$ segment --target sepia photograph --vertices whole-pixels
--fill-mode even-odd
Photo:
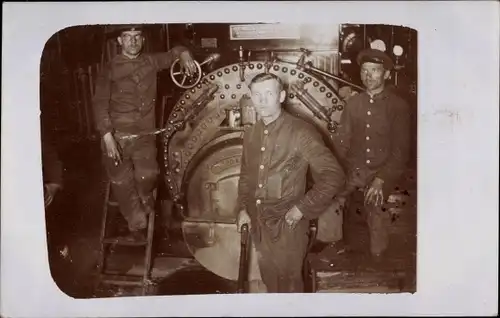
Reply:
[[[477,1],[444,2],[418,1],[203,1],[103,2],[3,3],[2,92],[2,182],[0,232],[0,317],[248,317],[423,316],[498,316],[498,207],[500,23],[499,2]]]
[[[41,135],[48,255],[51,275],[60,290],[73,298],[162,295],[253,293],[412,293],[416,292],[417,190],[416,142],[418,31],[404,26],[377,24],[195,23],[175,24],[88,25],[68,27],[56,33],[47,41],[41,57],[40,80]]]

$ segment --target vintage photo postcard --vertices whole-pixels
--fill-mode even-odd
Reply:
[[[459,69],[475,70],[466,60],[484,72],[487,52],[491,58],[493,45],[475,50],[486,57],[451,54],[429,45],[429,28],[410,20],[410,12],[400,13],[409,20],[348,18],[358,14],[403,8],[389,3],[302,3],[283,5],[312,12],[310,18],[269,20],[254,14],[249,19],[238,5],[267,8],[271,3],[158,3],[74,3],[74,9],[98,10],[106,6],[132,16],[117,20],[84,15],[58,23],[45,36],[33,35],[43,46],[16,51],[27,59],[38,59],[38,70],[29,72],[37,86],[27,85],[24,91],[34,103],[28,106],[6,95],[7,110],[22,118],[28,112],[37,129],[26,121],[15,124],[19,133],[36,135],[38,145],[33,150],[18,144],[8,159],[24,157],[18,152],[23,147],[39,160],[38,166],[25,169],[36,176],[35,193],[14,194],[22,200],[42,202],[31,210],[22,224],[9,222],[1,228],[25,228],[2,236],[2,265],[19,261],[12,247],[21,239],[23,249],[38,241],[30,266],[52,286],[50,296],[45,283],[22,282],[14,300],[4,285],[4,276],[26,278],[10,264],[2,272],[2,298],[9,298],[6,317],[35,313],[18,307],[25,284],[35,284],[38,297],[65,298],[63,302],[115,307],[106,309],[44,310],[48,315],[151,315],[149,311],[117,309],[123,305],[153,301],[165,304],[153,310],[155,315],[298,315],[299,311],[278,310],[270,297],[306,304],[321,299],[325,304],[312,307],[309,315],[357,314],[348,309],[336,310],[332,304],[346,297],[385,297],[384,303],[407,303],[394,314],[440,313],[434,299],[428,311],[411,302],[427,292],[429,276],[440,281],[440,289],[475,280],[459,265],[470,244],[461,240],[477,240],[467,228],[491,214],[492,197],[484,197],[485,208],[467,212],[466,225],[457,225],[458,217],[477,191],[491,191],[491,180],[473,181],[489,164],[470,157],[465,163],[455,164],[465,149],[455,139],[473,130],[464,123],[481,115],[495,116],[487,73],[481,102],[474,114],[452,102],[472,85],[470,74],[458,75]],[[37,6],[45,13],[72,9],[72,4],[24,5],[30,15]],[[19,207],[3,191],[7,185],[3,177],[2,197],[7,197],[9,207],[2,205],[2,224]],[[239,13],[205,21],[201,18],[220,5]],[[10,144],[19,142],[11,121],[1,135]],[[483,228],[484,244],[499,230],[493,221]],[[457,38],[436,18],[443,43]],[[430,7],[409,3],[421,23]],[[443,241],[455,241],[455,250],[427,251]],[[445,307],[446,314],[478,311],[478,304],[463,308]],[[448,75],[452,67],[454,87],[429,77]],[[474,246],[476,258],[483,257],[479,250],[498,253],[498,246]],[[432,256],[447,255],[446,265],[434,270]],[[468,4],[475,17],[493,6]],[[314,20],[315,10],[323,6],[333,14]],[[359,314],[390,314],[372,302],[373,309]],[[175,10],[195,12],[198,19],[178,14],[172,19]],[[199,305],[184,296],[209,296]],[[474,119],[473,129],[494,129]],[[50,23],[52,18],[44,14],[33,24]],[[493,256],[484,268],[489,275],[495,264]],[[10,18],[9,31],[17,32],[13,26],[26,27]],[[221,312],[216,302],[236,305]],[[163,18],[154,15],[162,5],[168,14]],[[498,21],[485,19],[498,35]],[[3,64],[23,63],[11,55]],[[489,38],[483,34],[474,39],[484,45]],[[10,5],[10,11],[18,15],[22,6]],[[171,311],[167,308],[178,299],[184,299]],[[246,309],[251,300],[260,311]],[[137,20],[127,8],[139,9]],[[483,296],[496,288],[477,290]],[[493,299],[483,299],[490,311]],[[239,307],[232,297],[248,303]],[[434,104],[449,98],[451,105]]]

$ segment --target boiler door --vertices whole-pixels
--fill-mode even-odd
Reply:
[[[186,217],[182,225],[184,239],[191,253],[200,264],[212,272],[223,278],[236,281],[238,279],[241,235],[237,232],[236,223],[237,212],[236,207],[242,148],[241,144],[229,143],[225,140],[220,142],[206,150],[200,151],[200,158],[193,159],[194,167],[188,175],[187,180],[188,187]],[[250,254],[249,280],[259,279],[260,275],[253,248]]]

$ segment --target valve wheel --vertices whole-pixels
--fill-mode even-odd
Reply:
[[[192,88],[198,84],[202,77],[202,72],[200,64],[196,61],[194,61],[197,70],[195,74],[191,76],[187,76],[181,69],[180,60],[176,59],[170,68],[170,75],[172,80],[178,87],[186,89]]]

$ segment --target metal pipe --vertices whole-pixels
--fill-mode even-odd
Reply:
[[[315,116],[327,122],[331,121],[330,120],[326,112],[326,111],[305,89],[301,88],[296,85],[291,85],[291,89],[307,108],[312,111]]]
[[[349,82],[339,77],[329,73],[321,70],[312,66],[311,64],[307,63],[304,66],[305,70],[314,72],[330,78],[336,80],[363,91],[365,90],[364,88],[355,84]]]

